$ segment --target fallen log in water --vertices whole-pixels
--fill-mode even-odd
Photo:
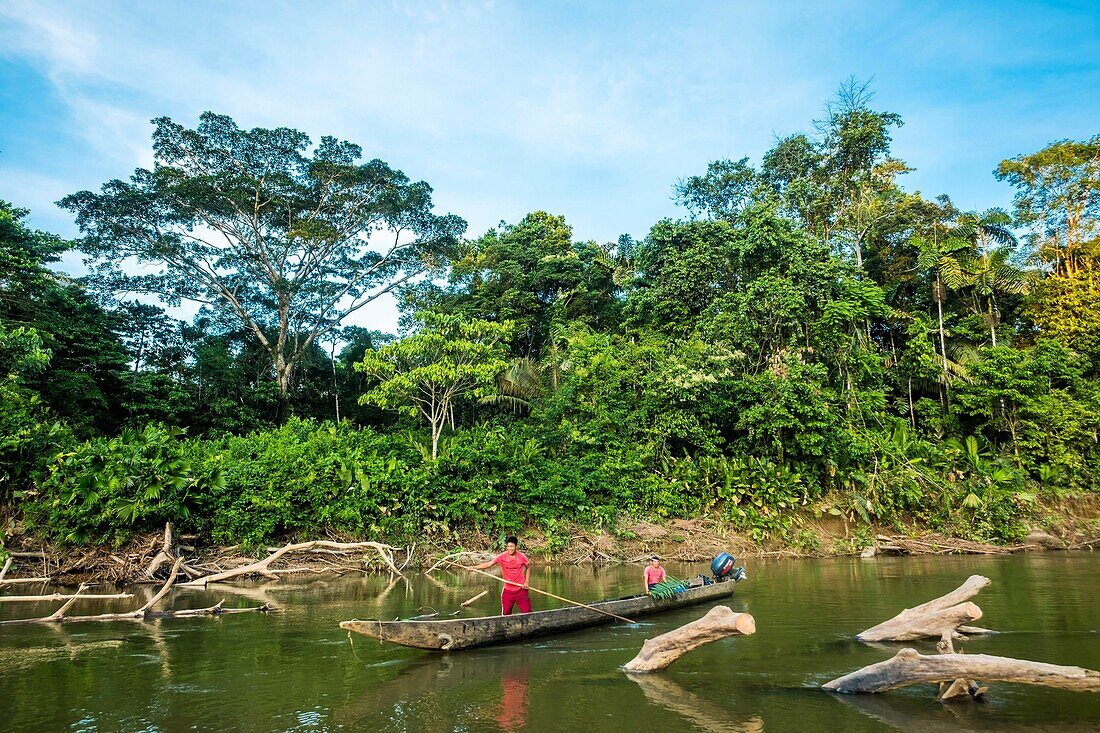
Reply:
[[[968,623],[981,617],[981,610],[974,604],[965,601],[975,595],[991,581],[986,577],[975,575],[969,578],[957,589],[945,595],[910,609],[906,609],[891,619],[864,631],[855,637],[860,641],[866,642],[887,641],[907,641],[924,638],[959,638],[959,632],[964,630],[970,634],[993,633],[988,630],[969,626]]]
[[[237,609],[223,609],[224,599],[213,606],[197,609],[167,610],[154,610],[155,605],[168,594],[174,584],[184,560],[181,556],[174,563],[169,577],[162,587],[149,601],[139,608],[132,611],[79,616],[65,616],[68,609],[78,600],[84,597],[83,592],[90,586],[82,585],[75,595],[70,596],[66,602],[51,615],[44,617],[0,621],[0,626],[35,623],[67,623],[85,621],[149,620],[155,618],[175,618],[250,612],[267,612],[272,608],[267,604],[257,607]]]
[[[645,641],[640,651],[636,657],[622,667],[625,672],[642,673],[664,669],[688,652],[707,643],[736,634],[750,635],[755,633],[755,622],[753,617],[746,613],[735,613],[728,606],[719,605],[711,609],[706,615],[675,630]]]
[[[6,578],[5,576],[13,561],[13,556],[9,556],[0,570],[0,588],[6,585],[39,583],[48,583],[51,579],[47,577],[15,578]]]
[[[922,655],[912,648],[901,649],[892,659],[871,665],[826,683],[821,687],[826,691],[842,693],[875,693],[919,683],[951,683],[958,679],[974,679],[1046,686],[1079,691],[1100,692],[1100,672],[1077,667],[1057,665],[981,654],[956,654]]]
[[[460,606],[464,608],[467,607],[478,600],[484,596],[488,594],[488,590],[486,590],[481,592],[469,599],[461,603]]]
[[[113,594],[69,594],[53,593],[53,594],[30,596],[0,596],[0,603],[17,602],[45,602],[57,600],[66,600],[78,598],[82,600],[102,600],[131,598],[132,594],[125,593]]]

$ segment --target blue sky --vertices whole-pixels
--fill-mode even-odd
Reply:
[[[613,240],[622,232],[641,237],[660,217],[681,215],[669,198],[675,179],[702,171],[710,159],[762,155],[778,136],[807,129],[839,84],[850,75],[874,79],[877,107],[902,114],[906,125],[895,135],[895,153],[916,168],[904,185],[929,195],[948,193],[963,209],[1010,205],[1012,191],[990,174],[1001,159],[1041,148],[1054,139],[1091,137],[1100,130],[1100,3],[950,2],[661,3],[473,2],[316,2],[60,3],[7,0],[0,4],[0,198],[31,209],[33,226],[75,236],[71,216],[52,205],[56,199],[151,164],[149,119],[165,114],[192,126],[204,109],[229,114],[242,126],[286,126],[347,139],[435,188],[437,206],[467,218],[472,236],[538,208],[566,215],[578,239]],[[383,305],[366,315],[373,326],[392,329],[393,307]]]

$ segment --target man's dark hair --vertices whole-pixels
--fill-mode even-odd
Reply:
[[[519,544],[517,536],[506,536],[505,539],[505,544],[511,543],[517,545]]]

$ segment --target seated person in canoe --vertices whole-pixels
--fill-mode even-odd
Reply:
[[[667,575],[665,570],[660,563],[660,557],[654,554],[650,559],[649,565],[644,568],[643,576],[646,594],[650,593],[653,587],[666,580]]]

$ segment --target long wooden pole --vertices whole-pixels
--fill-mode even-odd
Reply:
[[[528,590],[577,606],[598,612],[629,624],[637,623],[629,619],[599,608],[556,595],[534,587],[527,586]],[[456,563],[449,563],[469,571],[475,572],[499,581],[505,584],[523,588],[523,585],[512,581],[506,580],[498,576],[481,570],[477,568],[460,565]]]

